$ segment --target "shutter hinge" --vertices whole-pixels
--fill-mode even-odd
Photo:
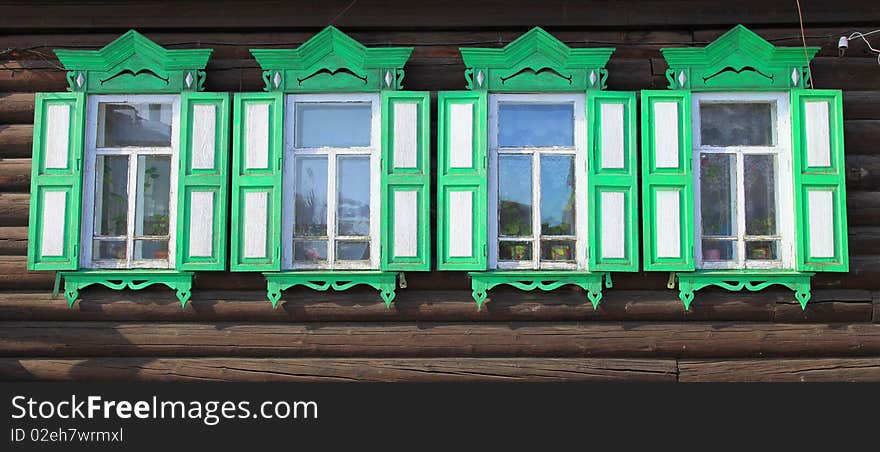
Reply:
[[[79,251],[79,244],[74,244],[73,249],[73,257],[78,259]]]
[[[487,258],[488,254],[487,248],[487,244],[483,244],[483,254],[484,258]]]
[[[75,160],[75,170],[77,171],[81,171],[82,169],[82,158],[80,157]]]

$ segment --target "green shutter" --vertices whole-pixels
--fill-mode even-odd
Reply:
[[[187,91],[181,94],[179,171],[178,176],[178,201],[176,247],[176,269],[181,270],[224,270],[226,265],[228,182],[228,164],[229,93],[191,92]]]
[[[78,268],[80,234],[80,222],[82,206],[82,169],[85,111],[85,93],[36,93],[29,226],[28,270],[74,270]]]
[[[808,271],[848,272],[848,257],[842,101],[842,93],[838,90],[792,90],[791,102],[792,112],[794,194],[797,230],[796,234],[798,270]]]
[[[440,92],[438,96],[438,203],[437,208],[438,234],[438,270],[487,270],[487,93],[483,91],[455,91],[451,92]]]
[[[694,271],[694,238],[693,185],[691,135],[691,96],[689,91],[681,90],[655,91],[643,90],[641,99],[642,141],[642,192],[643,216],[644,269],[650,271]]]
[[[281,92],[247,93],[236,94],[234,104],[233,137],[233,154],[231,271],[279,271],[281,262],[281,205],[284,96]]]
[[[587,94],[588,154],[588,177],[589,271],[638,271],[638,237],[637,172],[636,97],[633,92],[613,92],[589,90]]]
[[[381,109],[382,126],[381,233],[381,269],[389,270],[429,271],[431,266],[429,225],[430,217],[430,96],[428,92],[383,91]]]

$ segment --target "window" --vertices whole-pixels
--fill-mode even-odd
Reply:
[[[87,137],[85,155],[82,244],[82,266],[93,268],[174,268],[177,172],[178,158],[179,96],[132,95],[128,96],[94,95],[88,97]]]
[[[283,190],[283,267],[287,269],[377,269],[379,265],[379,166],[380,152],[379,139],[380,123],[379,96],[370,94],[322,95],[303,94],[286,96]]]
[[[706,93],[693,95],[694,154],[696,241],[697,266],[708,269],[744,269],[791,268],[793,264],[792,251],[793,222],[789,98],[787,93]]]
[[[505,269],[586,269],[586,164],[584,104],[584,94],[495,94],[490,96],[489,129],[489,207],[490,267]]]

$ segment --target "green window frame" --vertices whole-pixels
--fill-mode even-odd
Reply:
[[[730,290],[761,290],[772,285],[781,285],[795,291],[795,297],[804,309],[810,298],[810,281],[815,271],[847,272],[848,265],[842,103],[841,90],[820,90],[809,88],[809,63],[819,48],[776,47],[742,25],[738,25],[704,48],[661,48],[669,67],[666,74],[668,90],[642,90],[642,185],[645,270],[674,272],[669,282],[679,284],[679,295],[687,310],[694,298],[694,291],[711,285]],[[728,147],[737,155],[754,151],[776,153],[773,148],[782,146],[774,161],[777,190],[791,190],[790,195],[775,205],[779,217],[791,220],[786,230],[777,224],[775,232],[790,257],[780,258],[780,263],[748,262],[749,255],[739,256],[738,268],[709,268],[697,259],[699,243],[695,241],[703,225],[697,224],[694,209],[699,200],[700,181],[695,181],[694,156],[702,145],[694,142],[694,126],[700,119],[692,106],[702,98],[729,102],[770,98],[779,100],[773,104],[788,111],[777,123],[790,122],[790,137],[785,127],[778,126],[777,132],[786,133],[765,150],[738,146]],[[737,187],[739,200],[733,201],[732,210],[742,217],[745,206],[742,187]],[[738,185],[745,183],[742,168],[737,168]],[[739,241],[747,230],[740,217]]]
[[[113,289],[138,289],[155,284],[163,284],[175,290],[184,307],[190,296],[193,271],[225,270],[226,246],[229,94],[202,92],[205,79],[204,69],[212,49],[167,50],[132,29],[99,50],[54,50],[67,72],[68,93],[38,93],[36,97],[28,261],[29,270],[56,270],[56,288],[63,279],[65,296],[71,306],[78,297],[78,290],[98,283]],[[89,103],[95,105],[103,99],[122,101],[144,99],[161,99],[172,107],[175,122],[171,139],[174,144],[167,153],[172,156],[170,197],[171,217],[177,220],[167,227],[170,248],[167,268],[114,268],[88,259],[92,232],[83,227],[93,216],[92,193],[84,193],[84,178],[94,174],[94,146],[88,146],[88,137],[97,134],[91,129],[99,121],[87,121]],[[128,148],[121,148],[116,152],[129,153]],[[95,181],[91,179],[85,187],[93,186]]]
[[[263,69],[264,93],[236,93],[233,111],[233,150],[231,271],[261,271],[267,280],[267,296],[274,306],[280,301],[282,290],[298,285],[317,290],[344,290],[363,283],[377,289],[388,306],[393,301],[397,284],[405,285],[404,271],[429,271],[431,264],[429,219],[430,215],[430,93],[402,90],[403,70],[413,48],[367,48],[331,25],[295,49],[251,49],[252,54]],[[326,234],[295,233],[293,207],[283,200],[296,196],[294,182],[284,178],[284,167],[292,165],[290,158],[307,152],[332,159],[345,154],[371,155],[371,162],[377,160],[378,180],[371,174],[370,191],[371,244],[369,262],[347,265],[341,262],[312,265],[298,264],[288,247],[312,237],[330,241],[335,236],[332,223]],[[328,102],[370,101],[372,106],[371,137],[370,154],[364,146],[304,149],[288,137],[297,121],[287,105],[295,101]],[[327,188],[327,196],[334,196],[337,186]],[[328,254],[335,251],[328,241]]]
[[[635,93],[605,91],[607,61],[615,49],[601,48],[571,48],[540,28],[535,27],[502,49],[460,48],[464,62],[467,90],[438,92],[438,129],[437,250],[439,270],[468,270],[472,282],[473,296],[479,307],[485,302],[488,290],[500,284],[507,284],[523,290],[553,290],[565,284],[578,285],[587,291],[587,297],[596,308],[602,296],[602,286],[611,287],[610,271],[634,272],[638,270],[638,213]],[[489,225],[490,219],[502,217],[498,212],[489,212],[490,206],[499,206],[496,180],[495,150],[490,148],[489,129],[495,130],[489,106],[504,96],[520,95],[538,102],[549,102],[553,94],[573,94],[574,103],[581,106],[575,116],[582,124],[575,124],[576,142],[583,142],[583,150],[574,144],[569,150],[533,149],[530,153],[568,152],[582,160],[575,168],[574,205],[586,207],[574,213],[576,228],[575,233],[579,259],[565,268],[550,269],[555,265],[529,264],[527,268],[498,268],[495,257],[499,228]],[[532,199],[539,199],[538,188],[534,187]],[[537,231],[529,232],[537,244]]]

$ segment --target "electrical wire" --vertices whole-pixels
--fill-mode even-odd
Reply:
[[[807,65],[808,79],[810,84],[810,88],[814,88],[812,73],[811,69],[810,58],[808,54],[806,38],[804,27],[801,5],[799,0],[796,0],[797,7],[802,40],[803,44],[804,54]]]
[[[869,50],[873,52],[878,53],[877,59],[879,65],[880,63],[880,50],[874,48],[866,38],[866,37],[876,33],[880,33],[880,29],[866,33],[854,32],[847,38],[847,41],[858,38],[862,39],[865,43]]]

